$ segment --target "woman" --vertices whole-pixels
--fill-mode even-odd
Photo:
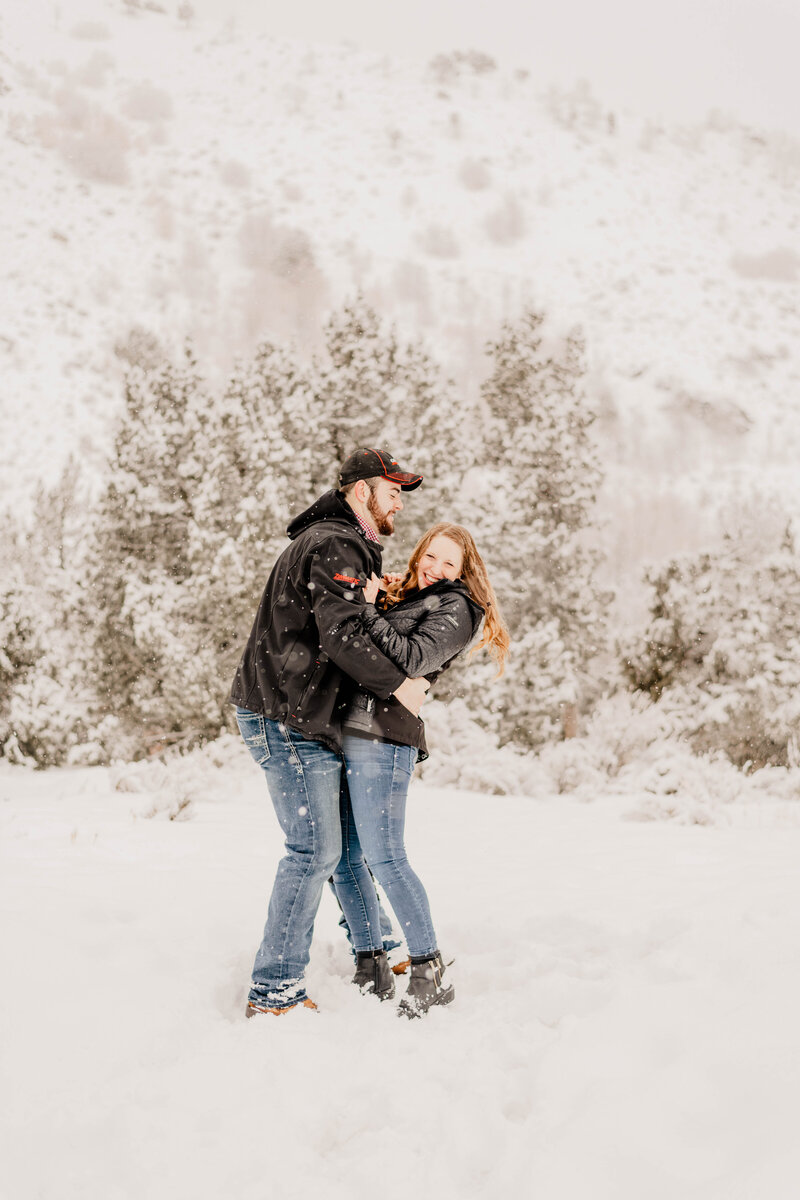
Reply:
[[[356,946],[372,947],[358,952],[355,982],[386,999],[395,993],[392,972],[382,946],[377,900],[358,884],[357,875],[363,855],[388,898],[408,943],[411,967],[410,985],[399,1009],[409,1017],[424,1015],[432,1005],[450,1003],[455,989],[443,983],[444,968],[423,885],[409,865],[404,846],[405,800],[415,763],[427,757],[423,722],[395,699],[381,700],[360,689],[352,697],[345,712],[343,750],[351,803],[342,807],[343,855],[333,880]],[[509,640],[486,570],[470,533],[460,525],[440,523],[432,527],[415,547],[404,575],[390,584],[380,610],[375,606],[380,582],[375,575],[364,590],[367,603],[362,626],[379,649],[410,677],[424,676],[432,682],[473,639],[483,623],[483,635],[474,649],[487,648],[502,671]]]

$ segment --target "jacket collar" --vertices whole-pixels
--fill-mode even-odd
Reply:
[[[287,528],[288,537],[293,540],[306,529],[319,522],[330,522],[345,523],[367,540],[354,511],[337,490],[332,489],[321,496],[291,521]],[[374,543],[380,549],[380,543]]]

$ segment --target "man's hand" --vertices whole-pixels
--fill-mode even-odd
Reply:
[[[369,580],[363,589],[365,600],[369,603],[374,603],[377,597],[378,592],[382,585],[380,580],[373,571]]]
[[[426,679],[422,678],[412,679],[406,678],[400,686],[393,694],[413,715],[418,716],[430,685]]]
[[[384,573],[382,577],[382,585],[385,589],[394,583],[400,582],[404,577],[402,573],[398,572],[392,572],[388,573]]]

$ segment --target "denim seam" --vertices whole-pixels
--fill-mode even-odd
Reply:
[[[368,917],[368,912],[365,900],[350,858],[350,841],[349,834],[351,821],[357,833],[357,827],[352,813],[348,811],[345,818],[346,828],[342,832],[348,836],[343,836],[343,854],[349,874],[351,883],[361,904],[364,928],[368,931],[368,939],[371,944],[374,939],[372,927]],[[355,945],[355,931],[351,929],[351,934],[354,939],[354,947],[358,953],[360,948]],[[382,949],[382,937],[381,944],[378,948],[370,944],[367,949]]]
[[[281,724],[281,729],[289,754],[290,762],[301,772],[303,772],[303,763],[295,745],[290,736],[289,729],[285,724]]]
[[[422,903],[420,891],[427,898],[424,887],[419,879],[410,867],[405,850],[405,838],[403,837],[402,849],[404,857],[415,882],[406,877],[404,883],[413,899],[418,912],[419,922],[431,947],[435,948],[435,932],[430,919],[424,915],[430,903]],[[389,802],[388,823],[392,821],[392,802],[396,792],[406,786],[405,779],[409,777],[407,772],[398,764],[398,755],[404,751],[408,751],[407,747],[394,746],[392,781]],[[394,866],[395,853],[392,848],[392,865]],[[387,829],[387,847],[390,845]],[[395,787],[398,782],[401,788]],[[399,877],[400,872],[395,865]]]
[[[281,967],[281,972],[285,971],[286,957],[286,948],[288,933],[296,906],[303,888],[313,867],[314,860],[316,856],[316,824],[314,820],[304,770],[300,769],[299,776],[302,780],[305,803],[311,826],[311,855],[305,871],[295,890],[295,895],[284,926],[280,957]],[[288,982],[295,978],[299,980],[303,978],[302,973],[300,977],[290,975],[286,981],[282,977],[280,982]]]

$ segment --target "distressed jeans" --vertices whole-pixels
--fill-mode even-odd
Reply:
[[[275,811],[285,836],[286,853],[279,863],[269,905],[267,921],[254,964],[249,1000],[273,1008],[287,1008],[307,998],[303,976],[308,963],[314,924],[324,885],[332,874],[337,881],[337,891],[350,928],[359,928],[353,939],[357,950],[373,949],[372,929],[376,930],[380,948],[380,917],[376,892],[359,847],[349,846],[343,854],[341,829],[349,818],[349,800],[340,756],[320,742],[309,740],[285,725],[238,707],[236,713],[239,730],[255,762],[264,772]]]
[[[438,948],[427,895],[421,882],[409,864],[404,843],[405,814],[407,794],[417,755],[416,749],[406,746],[377,742],[345,734],[343,745],[352,822],[344,824],[343,835],[366,859],[394,912],[412,957],[424,957],[433,954]],[[364,932],[354,926],[349,910],[345,909],[356,944]]]

